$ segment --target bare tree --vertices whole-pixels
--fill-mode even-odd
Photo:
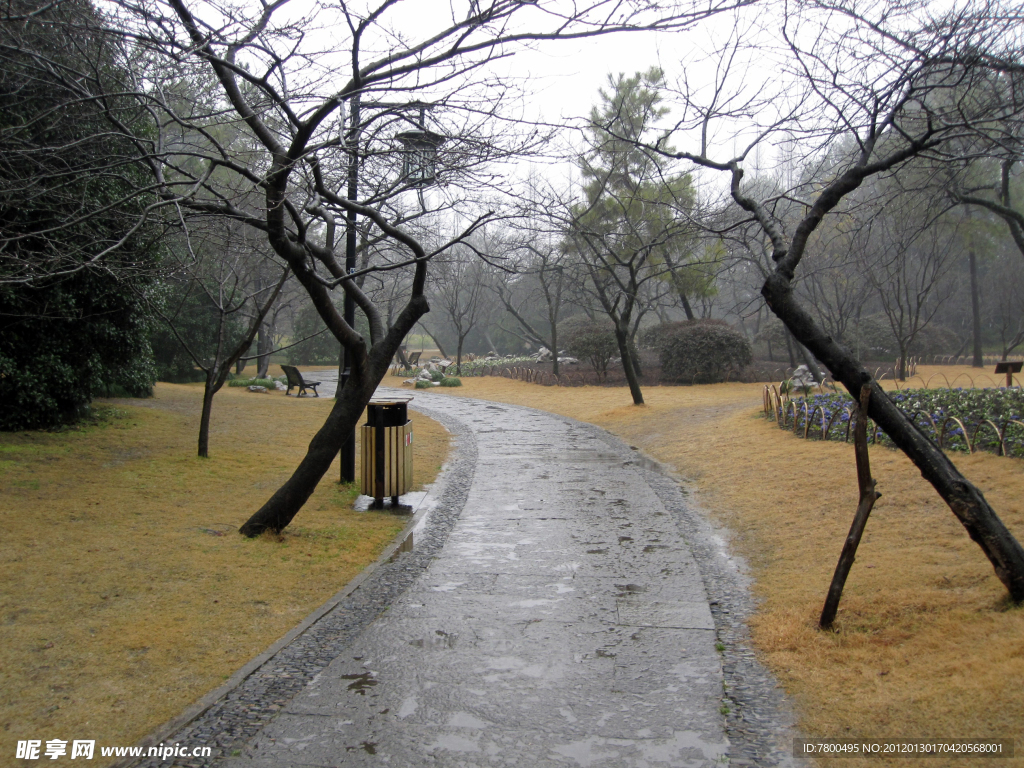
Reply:
[[[1024,343],[1024,263],[1018,258],[1002,254],[992,266],[984,282],[986,288],[987,306],[999,339],[1002,359],[1006,360],[1011,353]]]
[[[461,376],[461,363],[466,339],[488,312],[492,271],[490,264],[476,255],[478,249],[487,245],[479,241],[472,248],[464,243],[450,249],[435,259],[433,286],[431,293],[434,303],[440,307],[440,318],[454,329],[456,342],[456,374]]]
[[[430,308],[425,295],[428,263],[437,254],[466,238],[488,218],[488,211],[467,203],[461,207],[461,231],[448,241],[429,248],[390,214],[387,202],[429,180],[488,183],[488,164],[496,158],[530,148],[536,136],[509,130],[503,109],[511,89],[488,72],[489,63],[532,43],[587,37],[620,30],[679,28],[736,3],[663,8],[645,2],[577,5],[520,0],[452,5],[449,13],[418,14],[417,5],[389,0],[363,7],[316,5],[304,16],[283,1],[246,7],[172,0],[144,3],[119,0],[114,22],[137,48],[134,60],[144,67],[134,88],[161,130],[156,136],[135,136],[150,161],[158,192],[157,203],[225,217],[262,232],[279,258],[288,265],[351,362],[351,375],[338,394],[336,404],[294,474],[240,529],[247,536],[284,528],[301,508],[347,438],[405,336]],[[399,260],[352,269],[341,260],[334,230],[343,221],[351,242],[357,217],[368,221],[401,251]],[[369,272],[406,271],[410,294],[390,326],[357,281]],[[205,100],[183,100],[177,86],[183,76],[210,79],[217,87]],[[338,288],[352,299],[365,321],[365,336],[337,310],[331,293]],[[440,149],[445,170],[436,175],[424,151],[440,147],[421,123],[423,112],[430,112],[434,136],[449,138]],[[237,129],[241,146],[227,146],[216,129],[223,124]],[[379,180],[365,193],[352,181],[373,172]],[[410,162],[400,171],[395,161],[404,155]]]
[[[516,259],[514,275],[507,281],[496,281],[493,288],[504,309],[515,320],[521,336],[539,347],[545,347],[552,352],[552,371],[556,376],[560,374],[558,325],[563,311],[567,277],[566,255],[557,241],[558,234],[540,223],[536,216],[521,222],[521,241],[514,251]],[[539,306],[538,296],[543,299],[543,307]]]
[[[1015,602],[1024,600],[1024,551],[980,493],[939,448],[897,408],[850,351],[824,331],[798,299],[793,285],[811,244],[811,236],[848,196],[874,176],[899,176],[916,157],[942,158],[944,150],[964,135],[981,136],[1020,116],[1022,103],[994,85],[993,71],[1013,69],[1020,43],[1015,10],[995,3],[962,5],[930,16],[927,8],[884,2],[864,17],[853,4],[807,2],[789,6],[778,14],[777,40],[783,41],[775,50],[756,49],[762,79],[732,83],[747,50],[738,32],[725,47],[716,81],[703,93],[684,87],[679,91],[676,131],[687,137],[692,150],[670,154],[726,176],[732,198],[751,224],[757,227],[770,250],[773,267],[761,290],[767,305],[856,398],[865,384],[871,388],[868,413],[922,471],[985,553]],[[841,141],[847,148],[823,183],[798,185],[779,196],[760,196],[744,182],[744,166],[756,148],[774,140],[803,146],[810,161]],[[730,156],[711,140],[724,125],[735,133],[737,118],[743,118],[737,139],[739,153]],[[775,215],[780,198],[802,201],[805,210],[794,223]]]
[[[145,194],[154,188],[142,162],[149,152],[136,141],[137,135],[152,130],[151,116],[135,99],[128,53],[120,36],[105,28],[103,16],[86,0],[35,3],[30,0],[12,0],[6,3],[0,21],[0,103],[4,116],[0,130],[0,284],[25,285],[58,279],[91,270],[128,281],[155,272],[154,260],[140,257],[139,241],[152,234],[147,231],[159,204]]]
[[[878,211],[854,241],[854,247],[863,254],[862,268],[880,303],[898,345],[898,379],[906,381],[910,351],[915,341],[956,289],[950,269],[959,254],[956,222],[945,219],[934,221],[930,216],[914,215],[913,207],[893,202]]]
[[[204,393],[198,440],[198,455],[203,459],[209,457],[209,432],[214,397],[227,380],[232,368],[251,346],[289,276],[290,268],[276,263],[262,239],[253,241],[255,233],[238,223],[224,219],[203,222],[184,230],[177,244],[168,248],[168,256],[178,264],[171,278],[181,286],[170,306],[153,305],[155,311],[204,375]],[[180,328],[180,322],[193,312],[212,313],[215,338],[211,345],[198,346]],[[273,281],[263,279],[268,271],[277,272]]]
[[[983,208],[1003,220],[1019,252],[1024,256],[1024,212],[1020,211],[1021,206],[1018,188],[1021,182],[1018,173],[1013,169],[1021,163],[1024,142],[1018,139],[1012,142],[1008,157],[999,162],[996,182],[982,187],[963,183],[958,187],[954,187],[952,194],[958,202]],[[984,158],[977,166],[991,165],[991,158]],[[1000,145],[995,151],[1002,150],[1004,145]]]

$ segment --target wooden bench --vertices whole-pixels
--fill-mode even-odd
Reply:
[[[294,387],[298,388],[297,396],[301,396],[305,393],[307,389],[311,389],[317,397],[320,397],[315,387],[319,386],[320,382],[305,381],[296,367],[287,365],[281,365],[284,371],[288,382],[288,387],[286,391],[286,396],[290,394],[290,390]]]

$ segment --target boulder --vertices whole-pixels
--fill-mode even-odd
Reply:
[[[251,392],[262,393],[267,393],[268,391],[265,386],[257,385],[250,385],[247,390]]]
[[[794,386],[801,387],[815,386],[816,382],[811,372],[806,365],[801,365],[794,370],[791,379]]]

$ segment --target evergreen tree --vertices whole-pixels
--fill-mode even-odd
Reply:
[[[147,223],[145,204],[139,197],[147,182],[147,170],[140,162],[140,145],[124,126],[145,132],[145,120],[134,99],[121,95],[130,90],[115,41],[103,32],[97,12],[84,0],[70,0],[34,13],[16,3],[0,24],[0,401],[4,402],[0,429],[42,428],[70,421],[84,414],[93,395],[117,392],[140,396],[150,392],[155,376],[147,337],[148,323],[141,297],[148,289],[157,259],[156,233]]]

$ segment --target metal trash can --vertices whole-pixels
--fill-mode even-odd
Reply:
[[[412,485],[413,467],[413,455],[412,451],[413,431],[407,412],[408,399],[374,399],[367,404],[367,422],[362,428],[362,494],[374,497],[374,507],[382,509],[384,498],[390,496],[393,508],[397,508],[399,496],[409,491]]]

